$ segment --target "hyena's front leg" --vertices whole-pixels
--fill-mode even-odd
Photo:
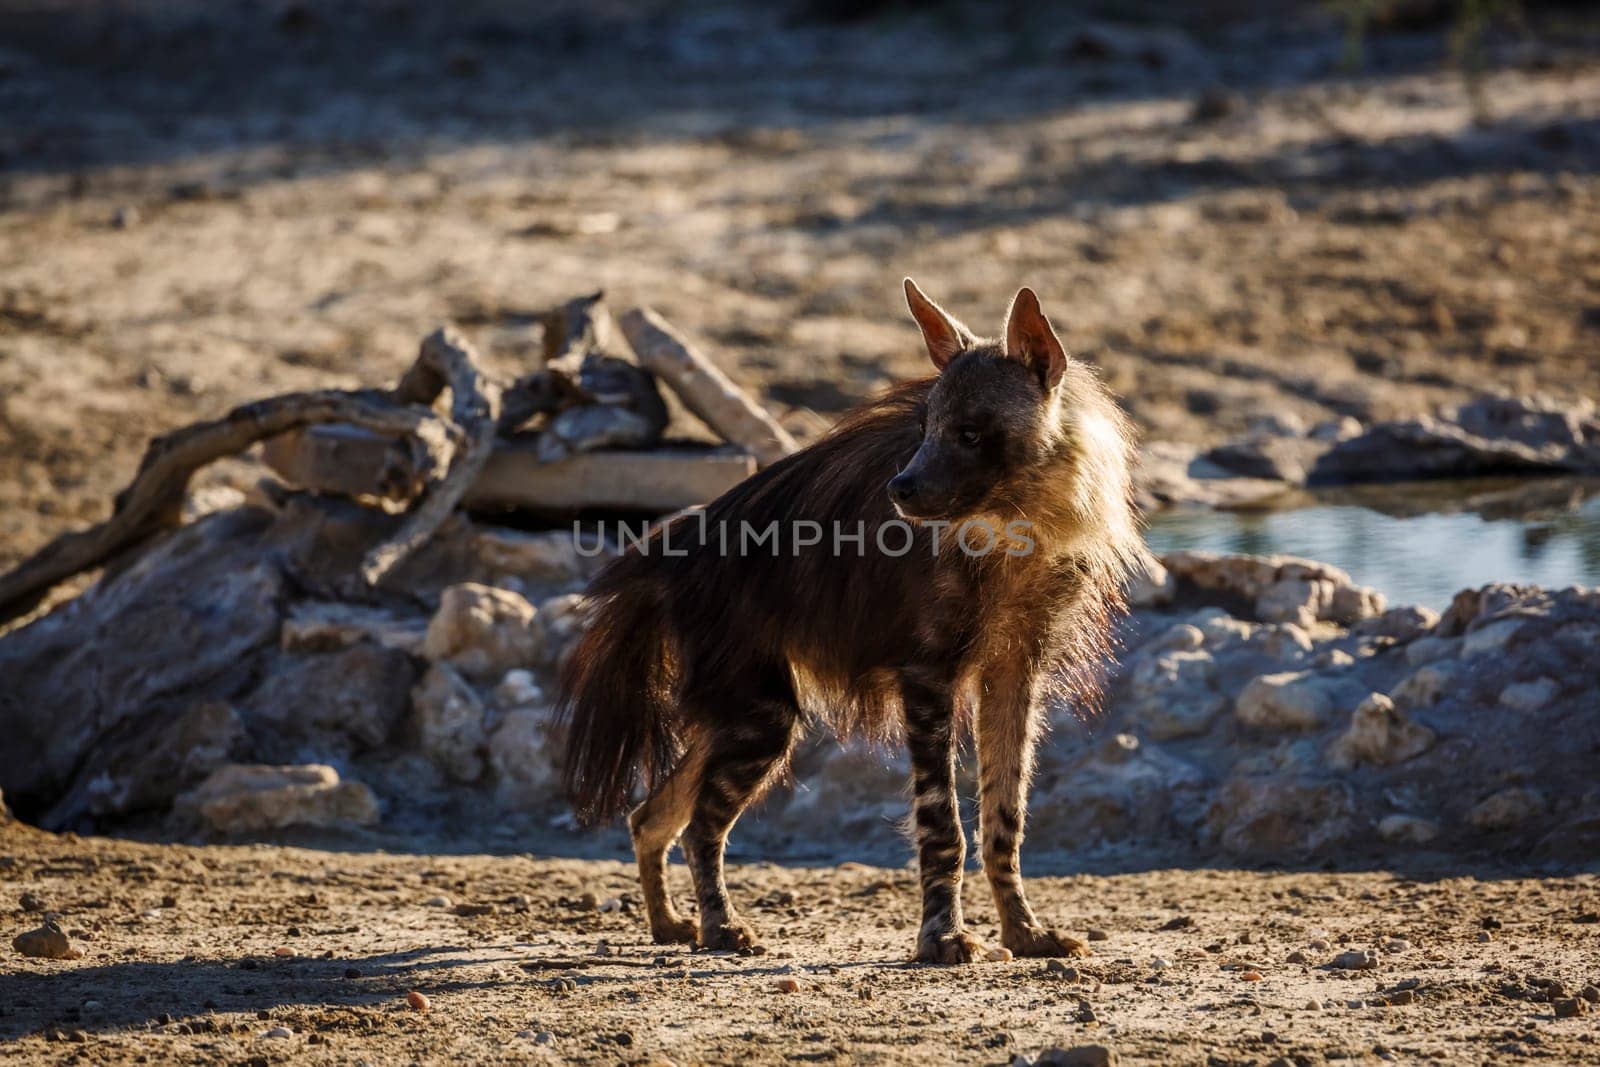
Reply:
[[[992,676],[985,678],[978,714],[977,735],[980,765],[980,826],[983,864],[999,913],[1003,946],[1017,956],[1043,957],[1088,956],[1088,946],[1056,929],[1041,926],[1025,897],[1020,870],[1020,853],[1028,787],[1039,720],[1032,679]]]
[[[960,824],[955,782],[956,743],[952,695],[948,682],[934,684],[909,676],[902,683],[908,745],[913,773],[913,812],[922,891],[922,920],[917,943],[917,961],[935,963],[964,963],[983,956],[985,948],[965,931],[960,893],[965,846]]]

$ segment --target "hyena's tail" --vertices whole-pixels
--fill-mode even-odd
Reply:
[[[611,820],[623,811],[639,778],[658,782],[672,764],[677,751],[677,710],[672,681],[673,642],[658,584],[639,574],[634,558],[625,557],[612,564],[591,586],[590,624],[564,663],[558,716],[568,727],[563,773],[564,786],[579,819],[588,825]]]

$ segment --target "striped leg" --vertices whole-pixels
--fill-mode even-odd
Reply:
[[[728,895],[723,866],[727,835],[740,814],[770,783],[793,745],[800,714],[787,677],[769,687],[768,696],[756,701],[745,718],[715,726],[694,804],[693,815],[683,838],[683,850],[695,882],[699,908],[700,944],[708,948],[730,950],[756,945],[756,934],[737,914]]]
[[[983,863],[1000,919],[1003,945],[1017,956],[1088,956],[1087,946],[1059,931],[1041,926],[1026,899],[1020,871],[1020,855],[1028,785],[1033,769],[1033,753],[1039,721],[1030,681],[1013,677],[986,677],[980,702],[977,733],[980,768],[980,823]]]
[[[982,956],[985,948],[965,931],[960,892],[965,851],[955,787],[956,742],[952,695],[948,684],[933,685],[908,676],[901,682],[914,787],[913,814],[922,888],[922,920],[917,943],[916,960],[931,963],[965,963]]]
[[[636,857],[639,865],[642,891],[652,937],[658,943],[696,943],[699,925],[692,919],[681,916],[670,896],[666,882],[667,853],[690,821],[705,761],[705,746],[697,743],[673,771],[629,817]]]

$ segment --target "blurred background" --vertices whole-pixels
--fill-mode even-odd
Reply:
[[[800,0],[778,3],[219,0],[8,0],[0,6],[0,565],[15,561],[64,528],[102,517],[150,435],[267,393],[314,386],[387,383],[414,356],[416,338],[445,318],[461,324],[498,370],[513,373],[535,350],[537,312],[578,293],[604,287],[615,307],[649,302],[701,340],[803,439],[888,382],[925,369],[897,287],[905,273],[978,329],[994,330],[1016,285],[1033,285],[1072,351],[1099,365],[1151,441],[1213,446],[1270,417],[1296,427],[1349,415],[1364,422],[1424,412],[1490,388],[1575,402],[1600,386],[1600,18],[1589,3],[1427,0],[1033,3]]]

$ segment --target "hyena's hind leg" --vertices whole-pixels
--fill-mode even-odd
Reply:
[[[730,950],[755,946],[756,933],[740,919],[729,897],[724,875],[724,856],[728,833],[742,812],[772,782],[792,749],[801,715],[787,670],[772,671],[759,686],[757,695],[749,701],[722,699],[702,705],[714,709],[717,718],[708,723],[705,740],[707,752],[691,819],[683,837],[683,850],[695,882],[700,916],[700,943],[707,948]]]
[[[640,874],[642,892],[652,937],[657,942],[695,944],[698,936],[698,923],[679,914],[668,890],[666,880],[667,854],[691,819],[705,761],[706,748],[697,739],[674,769],[628,817]]]
[[[1089,955],[1086,945],[1055,928],[1046,928],[1039,922],[1026,899],[1019,865],[1027,795],[1039,722],[1033,680],[1003,671],[986,676],[980,698],[976,733],[980,768],[980,826],[983,865],[998,909],[1004,947],[1018,957],[1061,957]]]

